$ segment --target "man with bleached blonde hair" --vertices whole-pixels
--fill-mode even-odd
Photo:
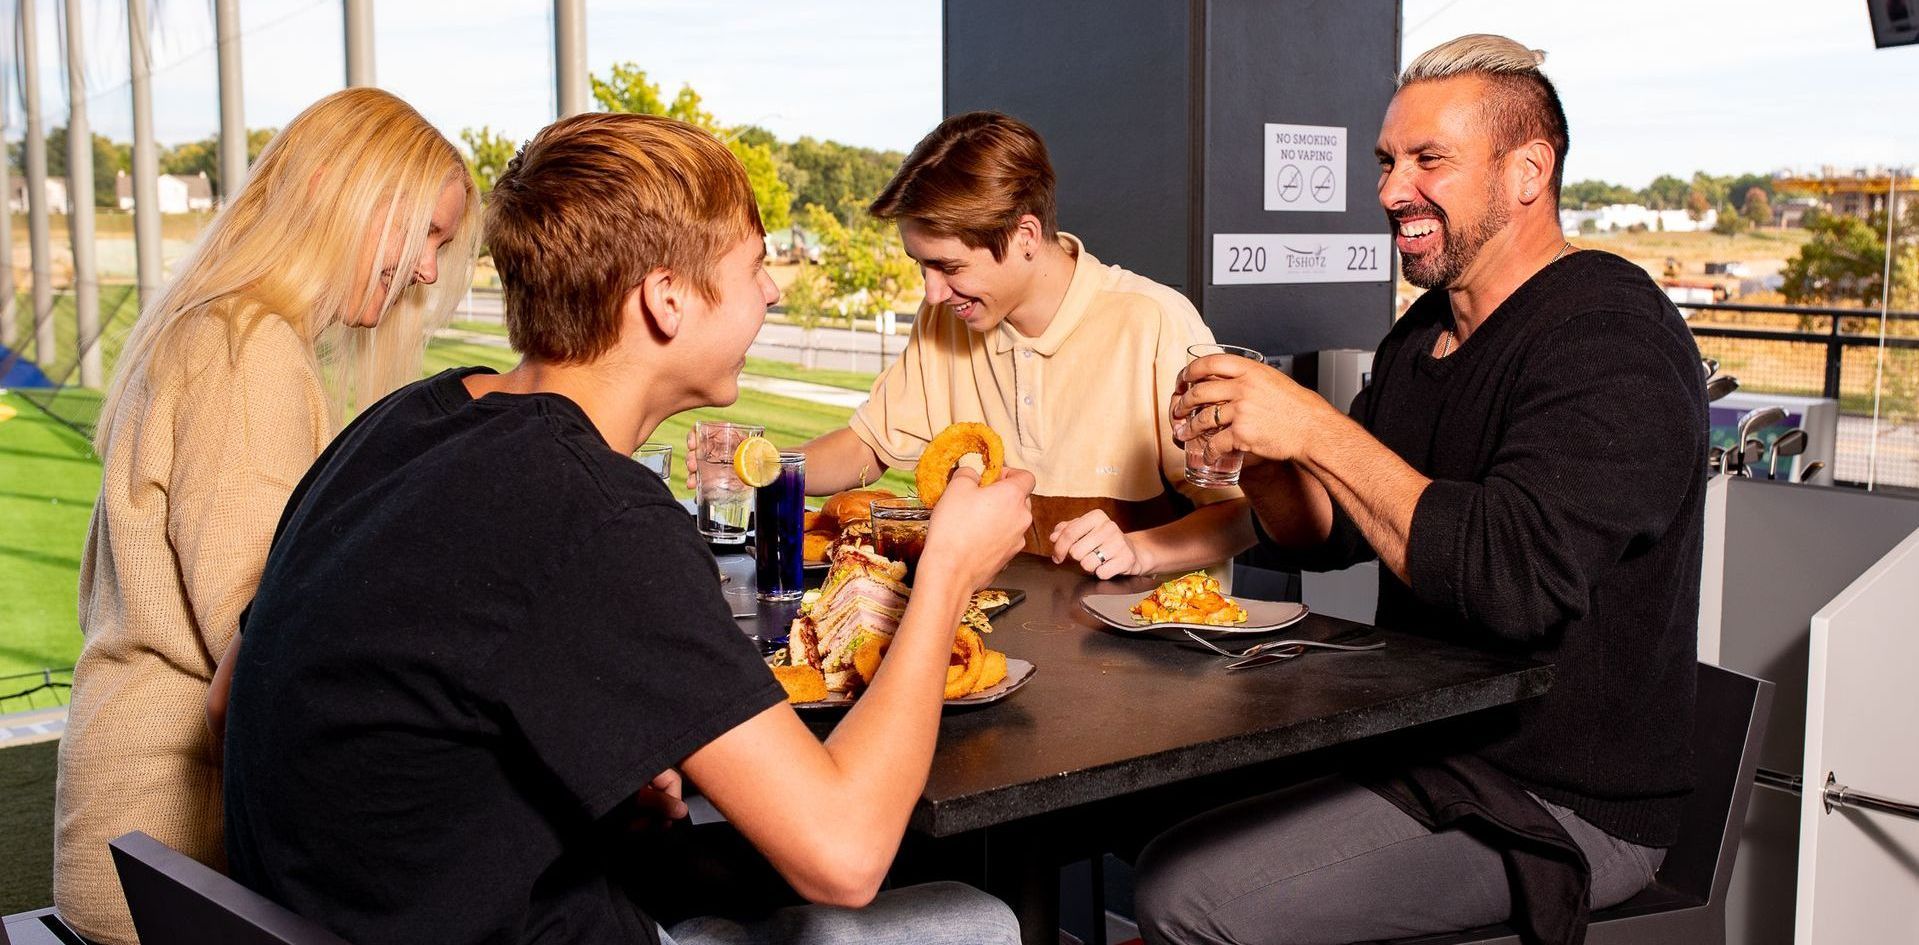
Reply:
[[[1578,250],[1563,238],[1556,213],[1568,137],[1564,112],[1535,52],[1507,38],[1473,34],[1425,52],[1404,73],[1378,138],[1379,190],[1408,280],[1427,289],[1379,346],[1373,379],[1346,417],[1272,368],[1213,357],[1190,364],[1169,409],[1182,438],[1209,433],[1211,447],[1247,455],[1242,481],[1267,548],[1303,569],[1332,570],[1376,557],[1381,564],[1377,625],[1552,662],[1557,676],[1548,694],[1506,710],[1470,716],[1355,771],[1203,814],[1155,840],[1140,857],[1139,914],[1147,942],[1345,943],[1444,932],[1510,920],[1528,941],[1579,941],[1589,910],[1625,901],[1649,883],[1675,837],[1692,777],[1690,762],[1707,423],[1696,348],[1678,312],[1640,269],[1609,253]]]

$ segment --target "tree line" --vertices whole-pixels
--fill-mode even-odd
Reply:
[[[1660,175],[1645,187],[1638,190],[1600,180],[1586,180],[1567,184],[1562,189],[1561,206],[1566,209],[1595,209],[1614,204],[1639,204],[1654,210],[1685,210],[1695,220],[1703,219],[1708,211],[1718,211],[1714,231],[1731,235],[1747,228],[1768,225],[1772,219],[1772,206],[1775,196],[1773,178],[1762,174],[1714,175],[1697,170],[1689,180],[1670,175]]]
[[[205,173],[214,193],[221,194],[219,166],[219,138],[214,136],[161,149],[158,162],[160,173],[187,176]],[[119,173],[131,171],[132,145],[126,142],[117,142],[97,133],[93,137],[93,187],[95,208],[117,209],[116,180]],[[57,125],[46,134],[47,173],[50,178],[66,178],[68,165],[67,127]],[[248,129],[248,162],[252,162],[277,132],[277,128]],[[9,143],[8,158],[13,174],[23,180],[25,175],[24,145],[20,143]]]
[[[819,264],[813,265],[810,254],[801,253],[801,269],[785,293],[783,308],[788,318],[808,329],[830,321],[852,322],[888,311],[899,311],[918,284],[916,267],[903,251],[894,228],[873,219],[865,210],[905,158],[902,152],[866,148],[805,136],[786,142],[759,125],[727,125],[705,109],[703,98],[688,83],[669,98],[638,64],[626,61],[588,78],[596,105],[604,111],[659,115],[688,122],[718,137],[745,168],[768,234],[796,227],[819,255]],[[460,134],[476,186],[485,194],[505,170],[520,144],[487,127],[463,129]]]

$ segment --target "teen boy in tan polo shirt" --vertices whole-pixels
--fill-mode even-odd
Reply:
[[[927,291],[906,350],[883,372],[848,427],[806,443],[809,493],[826,495],[870,481],[881,466],[910,470],[931,438],[955,421],[987,422],[1005,441],[1006,461],[1036,476],[1028,551],[1075,562],[1101,578],[1205,566],[1227,559],[1254,543],[1248,508],[1237,489],[1204,489],[1186,482],[1184,450],[1174,439],[1164,407],[1187,360],[1186,347],[1214,340],[1192,305],[1179,292],[1095,258],[1077,238],[1056,229],[1053,173],[1043,142],[1028,125],[998,113],[976,112],[949,118],[921,141],[870,209],[878,218],[896,220],[906,250],[922,267]]]

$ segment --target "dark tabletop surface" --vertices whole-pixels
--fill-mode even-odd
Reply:
[[[1318,651],[1278,665],[1228,673],[1225,659],[1187,644],[1109,630],[1079,605],[1087,593],[1139,593],[1155,586],[1151,577],[1100,582],[1044,559],[1022,555],[993,583],[1026,591],[1026,600],[997,616],[987,645],[1036,665],[1036,676],[999,704],[947,712],[928,783],[911,821],[915,830],[942,837],[1347,743],[1537,696],[1548,689],[1553,674],[1549,665],[1406,634],[1376,631],[1388,645],[1381,651],[1346,653]],[[1288,637],[1323,639],[1365,628],[1347,621],[1314,615],[1282,632]]]

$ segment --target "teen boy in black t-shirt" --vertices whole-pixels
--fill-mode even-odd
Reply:
[[[1005,905],[964,887],[944,885],[876,894],[928,772],[954,628],[966,599],[1022,547],[1031,477],[1015,471],[991,488],[957,479],[936,512],[912,601],[881,674],[824,745],[802,725],[723,603],[713,562],[663,483],[626,457],[664,418],[689,408],[733,402],[744,354],[778,292],[763,269],[758,215],[742,169],[712,136],[665,118],[596,114],[561,121],[542,132],[519,154],[492,194],[485,236],[505,283],[509,339],[525,360],[504,376],[477,369],[444,372],[377,403],[343,432],[295,491],[268,559],[235,669],[226,741],[228,849],[235,878],[356,942],[650,942],[662,932],[610,877],[625,870],[612,851],[636,804],[678,815],[681,768],[799,893],[816,903],[751,932],[764,942],[808,926],[849,937],[956,943],[1014,941],[1018,931]],[[695,920],[672,930],[680,945],[713,940],[715,922]],[[810,921],[802,910],[836,907],[833,917]]]

